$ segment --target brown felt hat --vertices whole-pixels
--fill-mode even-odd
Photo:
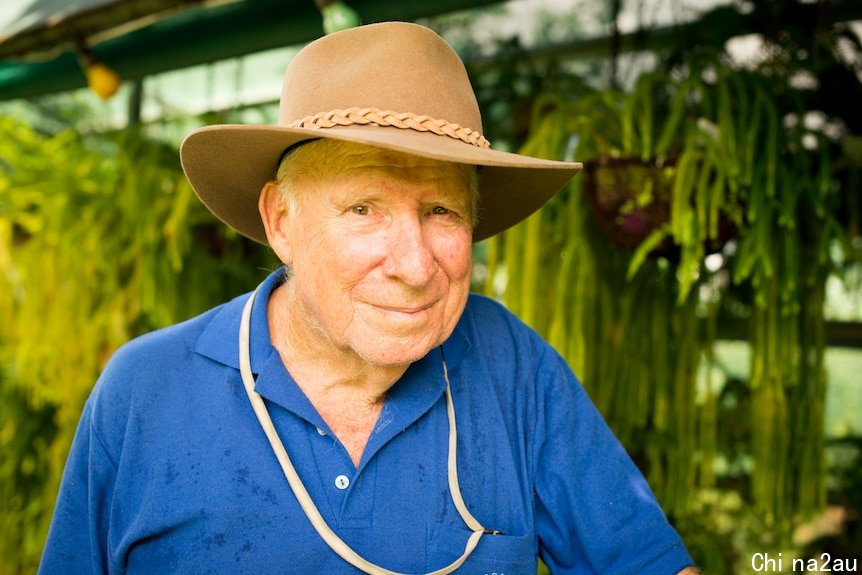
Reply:
[[[493,150],[482,134],[480,111],[465,68],[455,51],[432,30],[414,23],[390,22],[357,27],[325,36],[307,45],[291,61],[284,78],[278,125],[212,125],[191,132],[181,146],[181,161],[187,177],[201,200],[216,216],[242,234],[263,244],[267,242],[257,205],[262,186],[275,177],[280,157],[288,147],[308,139],[325,138],[354,142],[439,160],[479,166],[479,221],[473,236],[475,242],[500,232],[526,218],[550,198],[582,167],[579,163],[553,161]]]

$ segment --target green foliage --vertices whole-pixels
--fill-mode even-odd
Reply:
[[[567,359],[618,436],[639,461],[668,511],[685,513],[689,494],[697,487],[710,485],[713,476],[710,464],[714,451],[715,429],[706,422],[714,419],[714,395],[709,389],[697,394],[694,384],[703,347],[698,302],[689,294],[679,305],[676,269],[667,260],[651,259],[643,263],[641,273],[628,277],[632,252],[614,248],[598,231],[583,190],[583,178],[579,176],[547,205],[522,224],[489,241],[488,255],[489,277],[485,292],[500,298],[524,320],[539,331]],[[522,151],[533,156],[562,157],[581,117],[562,104],[537,120],[535,132]],[[505,275],[505,289],[499,293],[499,275]]]
[[[719,388],[697,370],[711,363],[718,318],[731,294],[744,296],[751,328],[752,362],[748,427],[744,448],[753,465],[739,492],[765,526],[786,537],[794,522],[821,510],[825,502],[825,462],[823,450],[823,411],[825,390],[823,297],[825,281],[831,266],[827,247],[843,234],[837,222],[836,180],[830,168],[831,144],[823,134],[778,121],[798,104],[779,79],[729,69],[717,58],[673,72],[656,71],[642,75],[631,92],[601,91],[570,102],[556,95],[538,99],[532,134],[521,152],[547,158],[573,157],[586,163],[586,171],[526,222],[489,241],[486,292],[500,298],[564,354],[611,425],[643,469],[667,512],[685,524],[697,513],[699,497],[725,482],[715,462],[733,427],[719,425]],[[634,214],[652,225],[632,245],[622,246],[612,232]],[[616,212],[602,226],[601,194],[615,194]],[[706,269],[705,258],[715,252],[721,265]]]
[[[38,408],[33,407],[19,388],[15,387],[4,373],[0,373],[0,449],[4,455],[0,463],[0,531],[3,535],[2,544],[3,559],[0,563],[0,573],[21,573],[33,571],[33,560],[41,553],[41,538],[33,536],[32,527],[45,523],[45,499],[50,500],[55,495],[49,491],[46,479],[45,469],[51,459],[51,447],[57,436],[54,407],[49,405]]]
[[[67,451],[82,405],[106,360],[119,345],[141,333],[180,321],[253,287],[259,278],[250,271],[275,265],[267,249],[237,237],[217,222],[195,198],[180,169],[177,150],[133,132],[87,137],[71,131],[45,136],[10,118],[0,118],[0,319],[0,369],[0,393],[4,408],[0,431],[0,445],[6,455],[0,473],[0,494],[16,494],[0,512],[4,535],[0,542],[0,572],[29,571],[37,563]]]

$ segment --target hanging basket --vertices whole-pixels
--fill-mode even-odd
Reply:
[[[671,216],[672,193],[676,171],[676,159],[653,158],[646,161],[637,157],[601,157],[584,163],[584,187],[592,208],[598,228],[612,244],[622,249],[632,250],[637,248],[651,233],[669,223]],[[704,247],[707,252],[720,251],[726,242],[736,236],[736,227],[726,213],[722,212],[718,217],[716,234],[709,240],[704,240]],[[669,236],[650,251],[649,256],[676,259],[681,248]]]
[[[605,156],[584,163],[585,189],[595,216],[598,228],[615,246],[625,249],[634,249],[655,230],[668,222],[670,218],[671,205],[670,201],[673,178],[673,161],[655,159],[647,161],[633,157],[618,158]],[[651,253],[658,255],[674,250],[674,245],[669,238]]]

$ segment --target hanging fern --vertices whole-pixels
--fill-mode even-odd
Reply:
[[[548,158],[565,158],[570,140],[579,141],[575,157],[589,168],[529,220],[489,241],[487,292],[497,296],[541,333],[566,357],[619,437],[642,466],[665,509],[678,518],[691,512],[697,491],[715,486],[717,450],[728,430],[718,428],[716,385],[698,378],[699,365],[711,363],[719,313],[731,290],[750,291],[751,398],[749,453],[753,462],[749,498],[766,522],[786,537],[793,520],[810,516],[825,505],[823,410],[825,390],[823,320],[824,284],[830,268],[827,248],[838,235],[827,144],[819,135],[813,149],[802,144],[813,136],[801,129],[781,126],[777,90],[765,79],[712,64],[708,74],[700,70],[679,77],[659,72],[643,74],[631,92],[598,92],[570,104],[557,96],[537,102],[532,134],[522,152]],[[626,181],[634,188],[628,200],[618,202],[610,226],[624,226],[632,214],[660,220],[638,238],[636,246],[619,247],[607,238],[588,197],[600,186],[617,186]],[[706,254],[726,244],[728,230],[733,232],[735,249],[725,251],[724,285],[706,285],[714,275],[703,267]]]

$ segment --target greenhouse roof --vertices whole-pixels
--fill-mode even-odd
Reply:
[[[313,0],[8,0],[0,5],[0,100],[29,97],[83,87],[87,84],[75,56],[85,46],[126,79],[134,79],[157,73],[309,41],[323,34],[321,14]],[[387,20],[410,20],[500,2],[492,0],[348,0],[349,5],[357,11],[365,23]]]

